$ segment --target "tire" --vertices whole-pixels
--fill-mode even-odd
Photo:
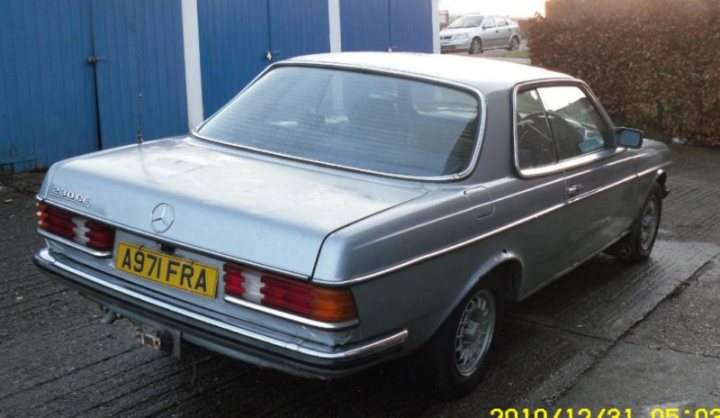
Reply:
[[[662,209],[662,188],[658,183],[654,183],[650,193],[637,219],[634,223],[630,233],[611,247],[607,252],[621,260],[628,262],[640,262],[648,259],[653,248],[659,227]]]
[[[472,392],[479,383],[487,364],[487,360],[491,353],[501,324],[503,301],[502,297],[498,297],[499,293],[487,287],[476,286],[453,311],[429,342],[422,350],[417,358],[427,387],[434,395],[443,400],[456,399]],[[479,344],[472,350],[474,344]]]
[[[520,40],[517,36],[513,36],[510,41],[510,43],[507,49],[509,51],[519,50],[520,46]]]
[[[482,54],[483,52],[483,48],[482,41],[480,38],[476,37],[472,39],[468,52],[471,55]]]

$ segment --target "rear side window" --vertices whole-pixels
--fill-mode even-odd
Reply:
[[[483,27],[486,28],[494,28],[495,26],[495,21],[493,17],[489,16],[487,18],[486,16],[483,22]]]
[[[496,23],[498,27],[503,27],[508,25],[508,21],[503,17],[496,17]]]

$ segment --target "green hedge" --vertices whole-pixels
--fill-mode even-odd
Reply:
[[[720,146],[720,0],[551,0],[548,17],[536,17],[527,24],[531,62],[535,65],[571,74],[588,82],[610,113],[616,124],[637,127],[645,130],[648,136],[663,139],[683,137],[694,143]]]

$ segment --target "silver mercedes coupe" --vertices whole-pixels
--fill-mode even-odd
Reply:
[[[389,53],[342,53],[300,57],[272,65],[229,103],[188,135],[111,149],[59,162],[51,167],[37,198],[38,231],[47,245],[33,256],[38,267],[104,306],[106,322],[122,316],[138,324],[139,343],[179,355],[187,342],[243,361],[301,376],[333,379],[388,360],[413,353],[429,383],[444,397],[458,397],[476,387],[497,335],[505,303],[521,301],[603,250],[623,261],[638,262],[649,258],[659,225],[670,155],[665,144],[643,139],[641,131],[616,127],[586,84],[570,76],[533,67],[468,57]]]

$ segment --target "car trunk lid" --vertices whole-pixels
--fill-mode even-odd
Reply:
[[[326,236],[342,227],[422,195],[426,192],[415,183],[397,181],[272,158],[214,145],[188,138],[147,142],[141,145],[106,151],[56,164],[47,177],[41,196],[70,208],[117,225],[119,229],[155,237],[159,241],[179,243],[212,254],[276,271],[306,277],[312,275],[318,252]],[[165,232],[152,225],[152,211],[161,204],[171,206],[175,218]],[[87,200],[80,203],[77,196]]]

